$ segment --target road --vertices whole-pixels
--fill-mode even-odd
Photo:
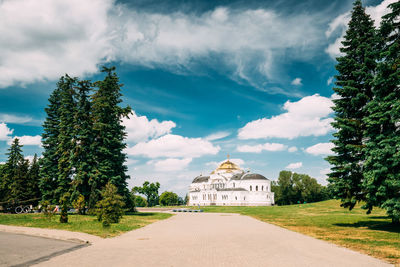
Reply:
[[[41,262],[39,266],[134,266],[230,266],[329,266],[391,266],[383,261],[319,240],[269,224],[257,220],[250,217],[234,214],[198,213],[182,213],[165,220],[156,222],[140,229],[126,233],[115,238],[101,240],[87,247],[52,258],[48,261]]]
[[[86,246],[75,242],[63,241],[40,237],[12,233],[0,232],[0,266],[27,266],[44,261],[61,254]]]

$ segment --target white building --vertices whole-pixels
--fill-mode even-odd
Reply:
[[[189,188],[189,205],[215,205],[246,206],[269,206],[274,204],[274,194],[271,190],[271,181],[259,174],[250,173],[243,170],[237,165],[229,160],[229,158],[225,161],[215,170],[208,176],[201,175],[195,178]]]

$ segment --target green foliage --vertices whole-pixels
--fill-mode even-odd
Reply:
[[[27,200],[34,198],[36,193],[35,188],[37,188],[37,177],[30,177],[34,175],[37,162],[36,160],[35,165],[29,166],[29,161],[24,159],[24,157],[22,154],[22,145],[19,144],[19,139],[15,138],[11,146],[8,150],[8,159],[5,165],[1,169],[2,174],[0,182],[0,191],[2,195],[2,201],[15,202]]]
[[[134,199],[135,206],[138,207],[147,207],[148,204],[146,199],[144,197],[137,195],[133,195]]]
[[[147,181],[145,181],[142,186],[143,187],[134,187],[133,190],[134,191],[141,194],[145,195],[147,199],[148,206],[151,207],[159,204],[159,198],[158,191],[160,187],[160,186],[159,182],[153,183],[151,183]]]
[[[54,204],[59,199],[55,199],[54,191],[57,186],[58,168],[59,155],[57,153],[58,138],[60,130],[59,124],[60,122],[60,110],[59,108],[61,104],[61,87],[64,82],[61,78],[57,84],[57,88],[53,91],[49,99],[49,104],[47,108],[45,108],[46,116],[43,126],[42,141],[42,145],[44,150],[42,154],[43,156],[40,162],[41,167],[40,170],[40,179],[39,186],[42,196],[42,200],[46,200],[50,201]]]
[[[85,200],[89,200],[91,193],[90,180],[94,175],[93,171],[94,161],[94,153],[95,147],[92,145],[95,138],[93,128],[91,105],[89,95],[92,88],[91,81],[78,81],[75,90],[77,108],[76,108],[74,129],[75,143],[74,152],[72,160],[76,170],[72,185],[73,189],[72,198],[76,200],[79,197],[81,201],[83,196],[83,208],[85,205]],[[90,207],[94,206],[95,200],[91,199],[88,203]],[[79,209],[80,211],[84,211],[84,209]]]
[[[123,207],[126,204],[122,201],[123,197],[118,194],[117,187],[110,182],[108,182],[101,194],[102,200],[99,201],[96,206],[97,210],[97,217],[100,222],[101,220],[104,227],[109,227],[113,223],[118,223],[122,217],[124,213]]]
[[[127,168],[124,164],[126,157],[122,150],[127,147],[123,140],[126,136],[125,129],[121,122],[121,118],[128,115],[131,111],[130,107],[124,108],[120,107],[122,93],[120,93],[122,85],[119,84],[119,79],[117,75],[114,71],[115,67],[109,68],[103,67],[102,72],[106,73],[104,80],[95,82],[97,90],[92,96],[93,130],[96,138],[94,140],[92,145],[96,148],[93,155],[96,163],[93,172],[93,177],[88,181],[91,188],[91,194],[90,198],[98,198],[99,189],[105,186],[109,181],[116,186],[120,195],[123,196],[128,209],[133,209],[133,204],[126,182],[129,177],[126,173]]]
[[[40,166],[38,161],[37,154],[35,154],[27,174],[27,189],[26,187],[27,195],[27,199],[37,199],[34,201],[32,201],[32,204],[36,205],[41,197],[40,188],[39,190],[40,175],[39,177]]]
[[[334,135],[335,148],[333,150],[336,154],[326,159],[333,165],[332,172],[328,175],[334,195],[342,201],[342,206],[352,209],[358,201],[366,201],[364,207],[368,213],[375,207],[384,207],[394,223],[400,223],[400,180],[399,176],[400,166],[400,138],[399,134],[400,108],[400,96],[399,92],[400,80],[400,39],[398,38],[400,29],[400,2],[389,4],[391,12],[383,17],[379,31],[376,33],[371,20],[362,7],[361,1],[357,0],[354,5],[352,16],[343,43],[341,51],[345,54],[338,59],[337,69],[339,73],[336,77],[338,87],[334,89],[339,98],[334,101],[335,121],[332,125],[338,130]]]
[[[74,115],[76,112],[75,107],[74,94],[74,90],[77,80],[76,78],[72,78],[66,75],[61,78],[62,83],[60,88],[61,90],[60,116],[58,142],[56,154],[58,155],[58,169],[57,184],[54,197],[57,199],[61,200],[66,192],[71,191],[71,186],[73,171],[73,162],[74,138]]]
[[[49,99],[49,106],[45,109],[47,116],[43,126],[44,130],[42,137],[44,152],[41,162],[40,181],[40,188],[43,200],[49,200],[54,204],[58,203],[63,195],[67,192],[71,192],[71,200],[75,200],[82,194],[89,210],[94,210],[96,204],[101,198],[100,194],[103,187],[109,182],[113,183],[118,189],[118,193],[124,197],[124,201],[128,209],[134,210],[134,202],[127,188],[127,168],[124,164],[126,156],[122,151],[126,146],[124,139],[126,135],[124,127],[121,122],[122,118],[130,113],[130,107],[122,108],[118,105],[122,102],[121,97],[119,80],[113,68],[102,68],[106,75],[103,80],[92,83],[86,80],[80,81],[76,78],[72,78],[67,75],[60,78],[56,88]]]
[[[177,194],[172,192],[166,191],[162,193],[159,198],[159,204],[163,206],[168,206],[179,205],[179,198]]]
[[[333,100],[334,104],[335,117],[332,126],[337,129],[332,141],[335,145],[333,150],[336,154],[328,157],[327,159],[333,166],[328,180],[332,186],[334,196],[342,200],[342,206],[351,210],[357,203],[365,198],[365,194],[362,185],[364,179],[363,172],[363,164],[365,156],[364,149],[364,132],[366,128],[363,118],[367,115],[366,106],[372,98],[373,75],[376,68],[376,49],[377,41],[373,22],[362,6],[361,1],[355,1],[349,26],[342,42],[343,46],[340,50],[344,55],[338,58],[336,68],[339,74],[335,76],[337,87],[333,88],[335,92],[339,97]]]
[[[86,204],[85,198],[81,193],[73,202],[72,204],[75,209],[76,209],[78,214],[83,215],[85,214],[86,206],[85,208]]]
[[[51,204],[49,200],[45,200],[40,203],[41,209],[42,214],[47,218],[47,220],[51,221],[55,214],[55,206]]]
[[[383,17],[379,33],[381,41],[379,61],[377,68],[377,73],[374,82],[373,92],[374,98],[367,106],[368,115],[363,119],[367,126],[365,133],[367,142],[364,150],[366,154],[365,161],[365,179],[362,183],[366,193],[365,199],[367,203],[363,207],[370,212],[374,206],[385,208],[388,214],[392,219],[393,223],[400,224],[400,179],[399,175],[400,167],[400,137],[399,132],[400,110],[400,96],[399,92],[400,80],[400,42],[399,35],[400,25],[399,21],[400,15],[400,2],[396,2],[389,5],[391,12]]]
[[[317,180],[305,174],[301,174],[293,173],[289,171],[281,171],[277,182],[273,182],[271,186],[271,191],[275,192],[275,203],[279,205],[287,205],[299,203],[307,203],[320,201],[324,200],[329,199],[329,194],[327,188],[319,184],[318,184]]]

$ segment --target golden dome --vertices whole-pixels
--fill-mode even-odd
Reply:
[[[237,170],[241,170],[241,169],[238,165],[234,163],[229,160],[229,156],[228,155],[228,159],[222,163],[221,163],[217,169],[212,172],[213,173],[220,171],[224,171],[229,173]]]

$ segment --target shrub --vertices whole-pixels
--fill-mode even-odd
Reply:
[[[175,193],[166,191],[162,193],[159,199],[159,201],[160,205],[167,206],[177,205],[178,203],[178,195]]]
[[[45,217],[50,221],[54,216],[55,212],[55,206],[50,204],[50,202],[46,200],[47,201],[42,201],[40,205],[41,205],[41,208],[40,208]]]
[[[138,207],[147,207],[147,201],[144,197],[136,195],[134,195],[135,206]]]
[[[123,197],[117,194],[117,187],[109,182],[105,187],[101,193],[102,200],[98,201],[96,205],[97,217],[100,222],[101,220],[104,227],[109,227],[111,223],[118,223],[122,217],[124,213],[123,208],[124,206]]]
[[[86,214],[85,213],[85,199],[83,195],[81,194],[72,202],[73,206],[80,215]]]

